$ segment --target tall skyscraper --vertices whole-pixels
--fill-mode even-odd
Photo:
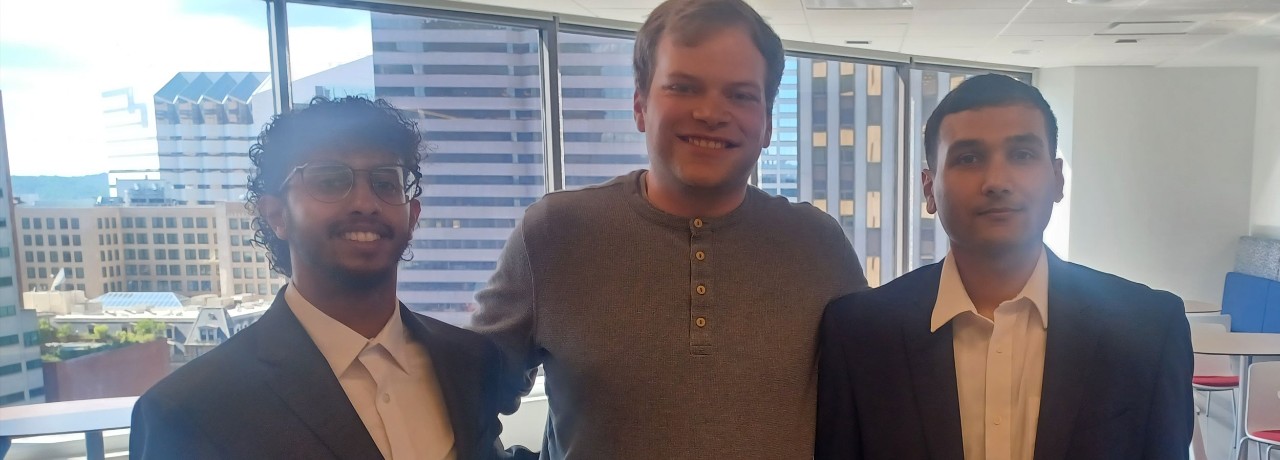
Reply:
[[[401,265],[399,295],[412,308],[456,322],[465,322],[475,292],[485,285],[506,240],[525,209],[548,190],[544,160],[546,134],[542,91],[543,73],[538,30],[377,13],[372,15],[373,63],[376,94],[416,117],[430,151],[425,167],[422,219],[413,244],[415,259]],[[564,33],[559,36],[566,188],[580,188],[647,165],[643,134],[636,131],[630,108],[634,85],[631,69],[632,44],[628,40]]]
[[[151,98],[144,94],[135,94],[135,87],[125,87],[102,92],[103,120],[108,162],[111,168],[108,172],[109,196],[120,197],[116,184],[121,181],[157,179],[159,175],[159,158],[157,154],[156,128]]]
[[[171,189],[178,204],[213,204],[220,201],[242,201],[247,189],[247,177],[252,166],[247,154],[264,120],[255,120],[254,105],[271,106],[270,94],[259,90],[268,80],[269,74],[264,72],[183,72],[176,75],[154,95],[159,177]],[[259,93],[266,97],[255,97]]]
[[[13,203],[3,105],[3,94],[0,92],[0,200],[4,209],[0,214],[0,406],[40,402],[44,402],[44,384],[35,310],[23,309],[19,301],[20,290],[15,281],[18,273],[14,250],[15,234],[13,226]]]

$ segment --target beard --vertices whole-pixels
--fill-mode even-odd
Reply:
[[[305,265],[305,270],[321,275],[326,282],[339,289],[347,291],[372,290],[389,283],[394,284],[397,277],[398,263],[407,251],[411,238],[411,234],[388,228],[387,233],[394,250],[374,267],[366,269],[357,269],[344,265],[338,254],[331,251],[332,239],[336,233],[336,224],[322,233],[318,232],[297,235],[292,239],[290,251],[294,264],[293,269],[296,274],[299,265]],[[303,228],[292,217],[287,215],[291,228]]]

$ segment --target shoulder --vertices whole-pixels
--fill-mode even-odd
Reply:
[[[916,269],[876,288],[848,294],[831,302],[826,311],[827,320],[867,325],[879,324],[898,321],[915,308],[932,307],[932,302],[918,306],[918,299],[928,296],[931,291],[935,297],[941,269],[941,262]]]
[[[548,221],[559,221],[563,219],[586,218],[601,210],[617,208],[626,198],[626,180],[636,180],[633,173],[616,177],[606,182],[578,189],[555,191],[545,195],[527,208],[523,220],[524,225],[529,226]]]
[[[749,187],[748,192],[755,203],[754,212],[759,216],[778,220],[784,225],[804,227],[832,228],[839,229],[838,222],[830,215],[807,202],[792,202],[788,197],[771,195],[755,187]]]
[[[174,407],[183,407],[190,411],[212,410],[226,410],[237,405],[250,403],[256,390],[251,383],[261,376],[261,371],[255,350],[255,336],[264,332],[260,324],[254,324],[204,354],[181,366],[142,395],[141,400],[150,403]]]
[[[420,313],[410,311],[414,318],[426,326],[437,341],[434,346],[443,346],[447,348],[445,352],[455,355],[461,355],[487,364],[501,355],[492,340],[478,332],[453,325]]]
[[[1185,314],[1182,298],[1167,291],[1154,289],[1146,285],[1078,264],[1063,261],[1059,266],[1072,280],[1072,284],[1079,292],[1091,294],[1091,302],[1104,306],[1111,310],[1122,310],[1134,312],[1142,316],[1154,314],[1183,318]]]

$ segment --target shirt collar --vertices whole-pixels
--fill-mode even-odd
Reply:
[[[399,305],[394,309],[393,316],[374,338],[368,339],[320,310],[302,296],[291,284],[286,285],[285,299],[288,306],[327,361],[336,376],[341,376],[367,347],[382,345],[388,352],[400,371],[406,372],[406,351],[407,332],[401,317]]]
[[[931,318],[931,332],[935,332],[955,317],[965,312],[978,313],[962,282],[952,255],[949,251],[944,260],[938,288],[938,292]],[[1040,318],[1043,328],[1048,329],[1048,268],[1046,251],[1042,245],[1040,255],[1031,275],[1020,292],[1010,300],[1027,299],[1034,305]]]

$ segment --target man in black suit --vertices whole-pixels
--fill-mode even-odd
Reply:
[[[502,360],[496,347],[479,335],[412,312],[396,299],[397,263],[404,255],[419,217],[421,138],[416,127],[385,102],[352,97],[333,100],[315,98],[307,108],[273,118],[249,153],[256,169],[250,178],[249,203],[255,216],[255,243],[268,249],[273,268],[291,279],[261,319],[216,348],[172,373],[140,398],[133,413],[130,457],[136,459],[207,458],[410,459],[480,459],[507,458],[497,438],[501,430],[494,391]]]
[[[982,75],[962,83],[940,103],[925,125],[926,168],[922,182],[928,210],[937,214],[951,241],[951,250],[943,262],[923,267],[872,291],[848,295],[829,304],[821,328],[816,459],[1056,460],[1077,459],[1186,459],[1193,426],[1191,339],[1181,300],[1177,296],[1058,259],[1041,242],[1054,203],[1063,197],[1062,159],[1056,158],[1057,125],[1049,105],[1035,88],[1004,76]]]

